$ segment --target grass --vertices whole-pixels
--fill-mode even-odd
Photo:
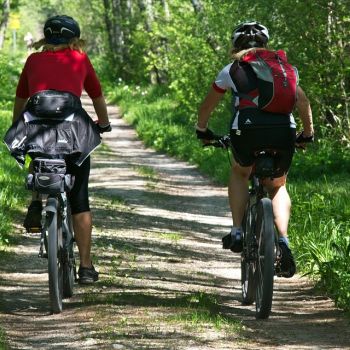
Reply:
[[[11,239],[11,233],[13,221],[18,217],[18,213],[24,205],[24,201],[28,194],[24,189],[25,171],[21,171],[19,167],[9,153],[6,146],[1,141],[0,148],[0,156],[1,160],[0,165],[0,247],[9,243]],[[12,111],[16,85],[21,68],[20,57],[6,54],[3,50],[0,54],[0,75],[2,78],[2,88],[0,94],[0,117],[1,121],[0,128],[0,134],[2,140],[11,123]]]
[[[133,168],[143,177],[146,178],[147,181],[146,186],[149,190],[155,190],[156,188],[156,184],[158,180],[158,172],[151,167],[147,166],[140,166],[138,165]]]
[[[218,296],[201,292],[194,292],[194,293],[181,297],[176,300],[175,304],[179,309],[176,314],[168,317],[169,322],[181,323],[192,328],[197,328],[208,324],[218,331],[225,330],[232,330],[236,333],[243,329],[241,322],[236,319],[225,316],[220,312],[221,308]]]
[[[151,167],[145,166],[135,166],[134,169],[141,175],[145,177],[149,180],[156,181],[158,176],[157,172]]]
[[[169,240],[174,242],[177,243],[183,238],[181,234],[174,232],[158,232],[160,233],[156,233],[156,236],[162,239]]]
[[[5,333],[4,331],[0,329],[0,350],[7,350],[8,348],[6,344],[6,338]]]
[[[1,160],[0,165],[0,246],[8,244],[11,239],[11,234],[13,221],[18,219],[19,213],[25,204],[25,200],[28,195],[27,191],[24,188],[25,176],[26,172],[20,169],[13,158],[10,155],[5,145],[2,143],[0,146],[0,156]],[[0,126],[0,135],[4,135],[10,124],[10,111],[2,111],[0,114],[0,118],[2,122]]]
[[[99,333],[110,339],[127,339],[130,330],[135,337],[135,332],[140,332],[137,338],[164,337],[164,331],[171,333],[177,331],[181,333],[185,331],[190,333],[193,338],[197,341],[211,329],[216,332],[221,334],[221,337],[242,335],[244,328],[241,322],[234,318],[224,315],[221,311],[222,307],[219,301],[219,296],[203,292],[178,293],[174,296],[163,297],[161,293],[158,295],[154,293],[130,292],[126,290],[122,292],[101,294],[92,292],[84,295],[84,303],[103,304],[107,304],[110,306],[105,312],[105,316],[102,312],[99,316],[102,325]],[[118,316],[118,311],[120,305],[128,316]],[[103,322],[102,319],[106,318],[110,319],[110,311],[115,315],[110,322]],[[129,306],[134,311],[131,313],[127,312]]]

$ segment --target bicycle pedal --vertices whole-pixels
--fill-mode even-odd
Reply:
[[[41,227],[29,227],[31,228],[26,228],[27,233],[40,233],[42,229]]]
[[[48,258],[48,254],[46,253],[39,253],[38,256],[40,258],[46,258],[47,259]]]

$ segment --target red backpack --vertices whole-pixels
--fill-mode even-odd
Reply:
[[[247,94],[242,94],[238,93],[240,100],[239,109],[254,107],[267,112],[285,114],[290,114],[293,110],[296,102],[297,74],[295,68],[287,62],[286,53],[282,50],[275,51],[263,50],[255,50],[249,52],[241,58],[240,62],[244,62],[250,65],[253,69],[257,77],[258,85],[256,89]]]

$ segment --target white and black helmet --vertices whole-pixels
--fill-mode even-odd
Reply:
[[[44,26],[44,35],[47,43],[55,45],[68,43],[71,39],[75,37],[80,38],[80,29],[78,23],[71,17],[63,15],[59,15],[55,16],[49,18],[46,22]]]
[[[268,29],[264,26],[258,22],[253,21],[251,22],[246,22],[242,23],[236,27],[233,31],[232,38],[232,43],[234,48],[239,49],[246,49],[254,47],[264,47],[268,43],[269,37]]]

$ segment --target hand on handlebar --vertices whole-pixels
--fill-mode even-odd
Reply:
[[[304,135],[304,131],[302,131],[298,133],[296,137],[296,141],[295,143],[297,148],[300,148],[304,150],[306,149],[306,144],[309,143],[314,142],[314,137],[313,133],[311,136],[306,136]]]
[[[105,132],[111,132],[112,130],[112,128],[110,122],[108,124],[104,124],[104,125],[99,124],[98,120],[96,121],[95,122],[95,123],[97,126],[99,133],[101,134]]]
[[[197,127],[196,130],[196,134],[198,139],[201,140],[204,145],[209,143],[214,140],[218,140],[220,138],[219,136],[214,134],[209,128],[206,128],[205,131],[201,130],[200,131]]]

